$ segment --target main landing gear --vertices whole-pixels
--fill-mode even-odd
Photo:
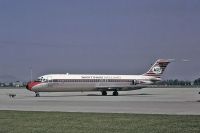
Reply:
[[[40,97],[40,96],[39,92],[35,92],[35,97]]]
[[[118,96],[118,91],[116,89],[113,93],[113,96]],[[102,91],[102,96],[106,96],[107,94],[107,92],[106,91]]]
[[[113,96],[118,96],[118,93],[116,89],[113,93]]]
[[[107,92],[106,91],[102,91],[102,95],[105,96],[107,95]]]

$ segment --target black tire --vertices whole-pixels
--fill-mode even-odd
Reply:
[[[118,92],[116,91],[114,91],[113,94],[113,96],[118,96]]]
[[[39,93],[36,93],[35,97],[40,97]]]
[[[102,91],[102,95],[105,96],[107,95],[107,92],[106,91]]]

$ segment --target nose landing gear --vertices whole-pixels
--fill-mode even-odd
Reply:
[[[40,96],[39,92],[35,92],[35,97],[40,97]]]

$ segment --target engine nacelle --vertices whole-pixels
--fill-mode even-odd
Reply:
[[[140,81],[136,80],[132,80],[132,85],[135,85],[140,84]]]

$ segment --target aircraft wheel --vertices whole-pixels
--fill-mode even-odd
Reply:
[[[107,92],[106,91],[102,91],[102,95],[105,96],[107,95]]]
[[[116,91],[114,91],[113,94],[113,96],[118,96],[118,92]]]
[[[38,92],[34,93],[36,94],[35,97],[40,97],[40,96]]]

